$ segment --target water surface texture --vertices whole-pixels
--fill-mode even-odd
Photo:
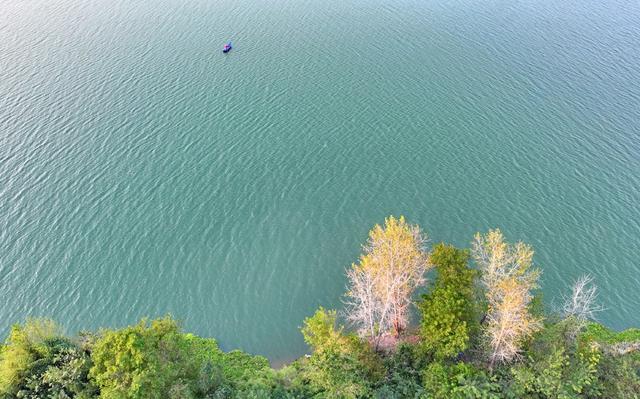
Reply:
[[[424,227],[432,239],[467,246],[475,232],[499,226],[511,240],[522,239],[536,247],[536,262],[544,271],[542,286],[547,300],[557,302],[572,279],[591,272],[601,289],[603,323],[618,329],[640,324],[640,41],[640,5],[637,1],[549,0],[472,1],[468,0],[191,0],[0,0],[0,335],[28,315],[55,317],[72,333],[81,328],[120,327],[146,316],[175,315],[189,331],[218,338],[224,349],[241,348],[282,362],[306,351],[298,327],[319,305],[340,308],[346,282],[343,270],[356,260],[369,229],[389,214],[402,215]],[[233,40],[233,52],[222,55],[222,44]]]

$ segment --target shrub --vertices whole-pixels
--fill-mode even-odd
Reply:
[[[485,373],[469,364],[460,362],[455,364],[449,365],[439,362],[433,362],[423,371],[423,381],[426,398],[441,399],[468,399],[472,398],[485,399],[496,399],[500,398],[500,386],[489,378]]]
[[[574,330],[570,320],[565,320],[554,323],[548,323],[545,328],[536,334],[527,349],[525,359],[522,363],[511,366],[510,373],[513,379],[510,390],[518,397],[555,398],[575,398],[597,396],[599,392],[598,375],[598,365],[602,354],[597,347],[592,345],[578,346],[569,332]]]
[[[616,356],[609,354],[603,354],[602,358],[598,367],[598,378],[601,389],[601,393],[600,397],[605,398],[634,399],[640,398],[640,354],[636,353],[632,353],[621,356]]]
[[[374,384],[382,378],[381,360],[372,350],[368,344],[360,340],[357,336],[343,333],[343,328],[337,326],[336,311],[326,311],[320,308],[313,316],[305,320],[302,332],[306,342],[312,347],[313,353],[307,360],[301,363],[302,378],[306,381],[319,397],[334,398],[357,398],[369,395]]]
[[[386,374],[380,385],[374,393],[374,397],[382,399],[405,398],[418,398],[422,395],[424,391],[421,385],[421,371],[423,363],[423,359],[417,348],[411,345],[403,343],[399,345],[394,353],[384,360]]]

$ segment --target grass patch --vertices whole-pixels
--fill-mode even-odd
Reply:
[[[631,342],[640,341],[640,329],[636,328],[631,328],[620,332],[616,332],[609,329],[598,323],[590,323],[587,327],[586,331],[582,334],[582,339],[588,341],[594,341],[602,343],[613,344],[624,342]]]

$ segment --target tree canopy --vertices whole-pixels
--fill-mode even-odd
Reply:
[[[440,359],[456,356],[468,348],[472,334],[477,333],[478,325],[476,306],[474,302],[474,289],[477,272],[468,266],[470,256],[468,250],[463,250],[441,243],[433,247],[430,260],[435,267],[438,274],[435,283],[429,293],[423,295],[419,305],[421,316],[421,328],[420,333],[424,348]]]
[[[361,260],[346,272],[350,283],[346,313],[320,308],[304,321],[301,331],[310,353],[277,370],[272,368],[267,359],[238,350],[222,351],[215,340],[184,332],[179,322],[169,316],[153,320],[145,319],[131,326],[67,336],[58,324],[48,319],[30,319],[14,325],[0,349],[0,399],[91,399],[135,399],[158,398],[183,399],[365,399],[500,398],[551,399],[640,398],[640,329],[615,332],[592,320],[598,309],[595,281],[587,276],[578,279],[566,296],[565,304],[559,312],[545,312],[539,295],[534,295],[540,273],[533,265],[533,249],[524,243],[508,244],[499,229],[476,235],[469,251],[442,243],[426,249],[426,239],[419,227],[392,217],[371,231]],[[417,308],[418,326],[408,323],[414,293],[423,292]],[[434,283],[426,285],[425,270],[435,266]],[[375,340],[382,335],[395,338],[383,348]],[[352,331],[342,323],[353,322],[358,330]]]
[[[412,296],[416,288],[424,284],[425,280],[424,274],[430,266],[425,246],[427,239],[418,226],[408,224],[402,216],[397,219],[390,215],[385,221],[384,227],[377,225],[370,231],[368,240],[358,264],[353,264],[347,274],[351,285],[347,294],[347,317],[357,327],[361,336],[368,336],[376,339],[387,332],[398,336],[408,325]]]

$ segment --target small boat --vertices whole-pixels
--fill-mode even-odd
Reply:
[[[224,52],[222,53],[227,53],[232,49],[232,45],[231,42],[230,42],[225,45],[224,46],[222,51]]]

